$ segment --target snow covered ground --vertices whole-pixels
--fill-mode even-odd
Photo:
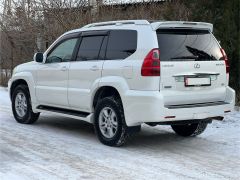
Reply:
[[[44,179],[48,180],[57,179],[214,179],[218,180],[223,179],[240,179],[240,112],[234,112],[226,116],[223,122],[215,121],[209,125],[205,133],[195,138],[183,138],[175,135],[169,126],[158,126],[154,128],[144,125],[141,132],[130,139],[126,146],[119,148],[114,148],[105,146],[100,143],[95,136],[92,125],[80,121],[47,114],[43,114],[37,123],[33,125],[24,125],[16,123],[11,113],[9,98],[6,89],[0,87],[0,179],[18,180],[25,179]]]

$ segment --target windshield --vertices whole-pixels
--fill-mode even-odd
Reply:
[[[218,44],[213,36],[209,31],[205,30],[183,29],[158,29],[157,32],[158,41],[160,52],[160,57],[161,61],[204,61],[221,60],[222,56],[219,45]]]

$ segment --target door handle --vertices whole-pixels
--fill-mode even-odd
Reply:
[[[67,71],[69,69],[65,66],[63,66],[62,68],[61,66],[61,71]]]
[[[89,69],[92,71],[98,71],[99,69],[100,68],[96,65],[93,66]]]

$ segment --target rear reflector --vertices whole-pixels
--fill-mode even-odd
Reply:
[[[230,67],[227,55],[226,54],[224,49],[222,47],[220,50],[222,54],[223,58],[225,62],[226,69],[226,73],[229,73],[230,69]]]
[[[152,49],[145,58],[141,69],[141,75],[144,76],[160,76],[160,53],[159,49]]]

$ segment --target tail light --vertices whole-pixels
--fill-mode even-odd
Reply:
[[[141,73],[142,76],[160,76],[160,53],[159,49],[152,49],[145,58],[142,66]]]
[[[230,67],[227,55],[226,54],[224,49],[222,47],[220,50],[222,54],[223,58],[225,62],[226,69],[226,73],[229,73],[230,69]]]

